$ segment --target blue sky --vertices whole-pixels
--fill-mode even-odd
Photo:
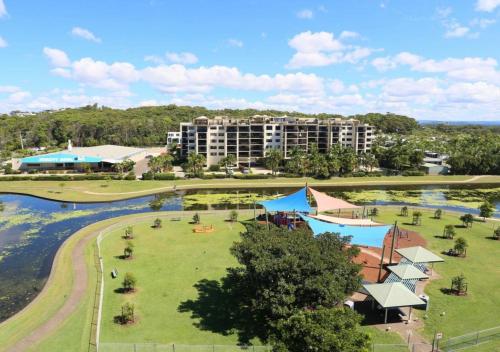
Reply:
[[[122,108],[134,106],[167,104],[202,105],[211,108],[264,108],[348,114],[372,112],[390,112],[406,114],[421,119],[462,120],[500,120],[500,44],[500,0],[442,1],[242,1],[92,0],[79,1],[33,0],[0,0],[0,113],[15,110],[39,110],[78,106],[95,103]]]

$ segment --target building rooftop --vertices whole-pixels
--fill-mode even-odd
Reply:
[[[122,146],[112,145],[100,145],[102,146],[82,147],[75,147],[59,152],[33,156],[21,159],[21,163],[94,163],[103,161],[113,163],[119,162],[132,157],[145,151],[144,149],[140,148]]]
[[[426,303],[400,282],[396,282],[394,283],[366,284],[363,286],[370,295],[384,308],[405,307],[425,304]]]
[[[396,249],[395,251],[399,254],[413,263],[424,263],[443,262],[444,260],[440,257],[436,255],[432,252],[423,247],[419,246],[411,247]]]

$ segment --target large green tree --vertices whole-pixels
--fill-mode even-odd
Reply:
[[[316,310],[303,310],[297,312],[287,319],[280,320],[277,325],[277,331],[274,337],[274,346],[273,351],[278,352],[302,352],[306,351],[327,352],[361,352],[368,351],[370,339],[366,332],[360,331],[359,326],[361,319],[359,315],[350,309],[342,308],[320,308]]]
[[[276,175],[279,170],[283,160],[283,156],[280,150],[278,149],[272,148],[274,149],[271,149],[266,152],[265,163],[266,168],[267,168],[271,170],[273,175]]]
[[[279,320],[289,318],[298,311],[322,307],[333,308],[359,287],[361,279],[359,275],[360,266],[352,262],[353,257],[359,253],[359,249],[347,246],[349,239],[342,238],[335,234],[327,233],[314,237],[309,229],[298,229],[294,231],[276,227],[268,228],[260,224],[247,224],[247,231],[242,234],[242,241],[234,245],[231,250],[241,266],[232,272],[239,277],[241,292],[241,300],[269,333],[273,332]]]

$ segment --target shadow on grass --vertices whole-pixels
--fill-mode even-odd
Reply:
[[[239,343],[248,345],[252,339],[257,338],[264,342],[266,335],[266,325],[264,320],[252,313],[245,303],[246,300],[243,288],[242,279],[238,269],[228,269],[228,275],[219,281],[205,279],[201,280],[194,285],[198,292],[198,298],[195,300],[188,300],[180,303],[178,311],[183,313],[187,312],[191,312],[191,318],[197,320],[192,324],[200,329],[223,335],[237,334]]]

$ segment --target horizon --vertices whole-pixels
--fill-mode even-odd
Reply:
[[[95,0],[58,3],[54,0],[36,2],[0,0],[0,55],[2,62],[0,73],[0,113],[68,108],[96,104],[123,109],[142,106],[175,105],[201,106],[211,109],[257,109],[350,115],[374,112],[406,115],[420,121],[497,123],[500,119],[500,71],[498,67],[500,47],[492,45],[499,36],[500,0],[477,0],[457,3],[450,1],[422,3],[382,0],[348,4],[337,1],[281,1],[207,2],[199,0],[187,3],[156,0],[125,3],[114,0],[103,3]]]

